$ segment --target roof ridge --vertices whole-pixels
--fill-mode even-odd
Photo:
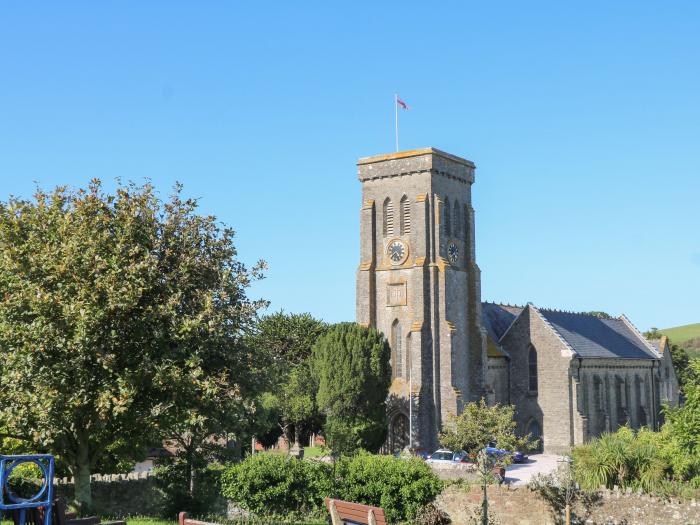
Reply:
[[[650,350],[652,354],[658,357],[662,357],[660,352],[658,352],[654,347],[643,335],[629,319],[628,319],[624,313],[619,318],[633,333],[643,344],[646,348]]]
[[[574,349],[564,338],[561,334],[546,318],[531,302],[529,305],[542,321],[545,325],[549,327],[552,331],[560,340],[564,345],[571,353],[572,356],[576,356],[579,355]]]

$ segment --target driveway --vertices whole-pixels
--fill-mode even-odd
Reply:
[[[560,465],[559,461],[563,459],[563,456],[548,454],[535,454],[529,456],[529,460],[525,463],[509,465],[506,469],[506,482],[510,483],[516,486],[521,485],[525,485],[529,482],[531,478],[540,473],[545,474],[553,472]]]

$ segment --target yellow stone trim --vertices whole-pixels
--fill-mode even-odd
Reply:
[[[367,261],[369,262],[364,262],[360,264],[359,269],[362,271],[367,271],[371,269],[373,264],[372,261]]]
[[[456,327],[455,326],[451,321],[447,320],[445,320],[447,326],[451,333],[456,331]]]
[[[370,209],[374,207],[375,201],[374,199],[369,199],[364,202],[363,209]]]
[[[425,265],[426,257],[416,257],[414,261],[414,266],[423,266]]]
[[[413,332],[418,332],[422,331],[423,321],[414,321],[411,326],[410,331]]]
[[[405,151],[360,158],[357,163],[358,165],[369,164],[377,162],[400,159],[404,158],[431,154],[445,158],[467,166],[473,169],[475,166],[473,162],[463,158],[453,155],[432,147],[410,150]]]
[[[450,266],[450,263],[445,259],[441,257],[437,257],[436,263],[434,263],[438,268],[440,272],[444,272],[446,267]]]
[[[424,202],[426,201],[428,197],[427,193],[425,194],[421,194],[417,196],[416,197],[415,201],[418,202]]]

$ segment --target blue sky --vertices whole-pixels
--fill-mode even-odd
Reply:
[[[271,265],[266,279],[251,291],[272,301],[271,310],[308,311],[329,321],[354,320],[354,279],[358,260],[360,189],[355,166],[357,157],[393,151],[393,94],[396,90],[412,109],[401,114],[401,149],[433,146],[473,160],[478,166],[474,195],[477,224],[477,260],[482,270],[484,299],[573,310],[604,310],[615,315],[624,312],[642,329],[700,322],[700,89],[700,5],[696,2],[343,2],[22,2],[4,3],[0,20],[0,198],[31,195],[35,184],[84,186],[90,178],[152,180],[165,197],[176,180],[184,183],[186,194],[200,199],[201,209],[235,228],[240,257],[249,264],[262,257]]]

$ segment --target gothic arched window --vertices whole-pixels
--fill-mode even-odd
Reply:
[[[401,217],[400,226],[400,230],[401,236],[410,233],[411,229],[411,204],[408,198],[404,195],[401,200],[400,205],[400,211]]]
[[[444,230],[447,237],[451,236],[451,213],[450,206],[448,197],[446,198],[443,205],[444,213]]]
[[[454,206],[454,236],[457,238],[461,238],[461,227],[462,225],[460,215],[460,206],[458,201],[455,201]]]
[[[401,326],[398,320],[395,320],[392,326],[392,335],[391,339],[392,353],[394,358],[393,361],[393,374],[395,378],[403,377],[403,364],[404,356]]]
[[[529,386],[529,392],[537,392],[538,390],[537,358],[537,353],[534,346],[530,345],[528,355]]]
[[[466,249],[469,250],[471,249],[469,245],[470,241],[471,232],[470,223],[470,214],[468,205],[464,205],[463,212],[463,228],[464,228],[463,232],[465,241],[467,241],[468,244]]]
[[[384,236],[393,235],[394,231],[394,213],[393,204],[390,198],[386,198],[384,202],[383,211],[383,232]]]

